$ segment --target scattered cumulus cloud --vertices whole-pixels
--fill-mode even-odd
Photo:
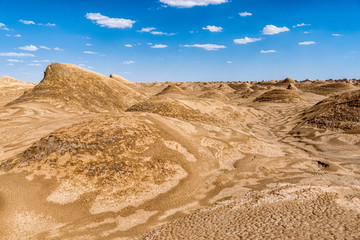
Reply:
[[[34,21],[30,20],[25,20],[21,19],[18,21],[26,25],[34,25],[45,26],[54,27],[57,25],[54,23],[49,23],[43,24],[45,23],[40,23],[36,24]]]
[[[44,23],[40,23],[37,25],[44,26],[54,27],[57,25],[54,23],[50,23],[42,24]]]
[[[343,35],[335,33],[331,35],[337,37],[338,37]]]
[[[58,47],[55,47],[54,50],[59,51],[64,51],[64,50]]]
[[[128,28],[132,28],[134,23],[137,21],[121,18],[111,18],[107,16],[105,16],[99,13],[88,13],[84,16],[88,19],[91,20],[102,27],[113,28],[123,29]]]
[[[225,62],[228,64],[232,64],[234,62],[230,61]]]
[[[236,39],[233,40],[235,44],[239,44],[244,45],[249,43],[256,42],[262,40],[262,38],[254,38],[244,37],[246,38]]]
[[[304,31],[304,34],[309,34],[311,32],[307,31]]]
[[[226,48],[227,47],[223,45],[211,44],[194,44],[192,45],[183,45],[183,47],[191,47],[200,48],[204,49],[208,51],[217,51],[217,50]]]
[[[28,46],[19,47],[19,49],[27,51],[37,51],[38,49],[39,48],[33,45],[26,45]]]
[[[9,66],[14,66],[14,63],[8,63],[10,64],[6,64]]]
[[[44,45],[40,46],[39,47],[39,48],[47,50],[50,50],[50,48],[46,46],[42,46]]]
[[[7,37],[14,37],[19,38],[23,36],[20,34],[13,35],[9,34],[6,34]]]
[[[38,67],[43,66],[41,64],[37,63],[29,63],[28,66],[36,66]]]
[[[35,25],[35,22],[30,20],[24,20],[20,19],[19,22],[20,22],[27,25]]]
[[[98,54],[98,52],[89,51],[85,51],[82,53],[89,54]]]
[[[152,45],[151,48],[167,48],[168,46],[169,45],[159,44],[154,44],[156,45]]]
[[[134,64],[136,62],[132,60],[127,60],[129,61],[123,61],[123,64],[126,65]]]
[[[289,28],[285,27],[286,26],[282,27],[277,27],[274,25],[266,25],[263,29],[263,31],[262,31],[264,35],[273,35],[278,34],[282,32],[285,32],[290,31]]]
[[[131,44],[125,44],[124,46],[128,48],[132,48],[134,46]]]
[[[11,57],[32,57],[36,56],[34,54],[24,53],[7,52],[0,52],[0,56]]]
[[[216,5],[229,2],[227,1],[229,0],[160,0],[160,2],[173,7],[184,8],[189,8],[197,6],[201,6]]]
[[[223,28],[221,27],[213,26],[209,25],[206,27],[201,28],[204,30],[209,30],[211,32],[222,32]]]
[[[34,61],[30,61],[34,63],[39,63],[43,62],[46,63],[50,62],[50,60],[32,60]]]
[[[7,59],[8,62],[18,62],[16,63],[25,62],[23,60],[13,59]]]
[[[158,31],[151,31],[150,33],[154,35],[163,35],[172,36],[176,34],[174,33],[169,33]]]
[[[317,43],[314,41],[305,41],[303,42],[299,42],[298,45],[313,45]]]
[[[270,53],[275,53],[278,51],[274,50],[262,50],[259,52],[265,54]]]
[[[9,31],[10,29],[6,27],[7,26],[3,23],[0,23],[0,29],[3,30]]]
[[[311,26],[311,24],[299,23],[301,24],[297,24],[292,27],[295,28],[306,26]]]
[[[241,12],[238,14],[242,17],[252,16],[253,14],[249,12],[245,11],[246,12]]]
[[[92,46],[92,44],[88,43],[84,44],[87,46]]]
[[[156,29],[157,28],[151,27],[147,27],[145,28],[140,29],[142,30],[138,30],[138,32],[150,32]]]
[[[153,27],[152,27],[145,27],[147,28],[143,28],[140,30],[137,31],[142,33],[145,32],[150,33],[154,35],[163,35],[172,36],[176,34],[174,33],[168,33],[160,31],[153,31],[157,29]]]

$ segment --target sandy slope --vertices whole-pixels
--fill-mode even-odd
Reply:
[[[109,78],[71,65],[51,64],[43,81],[34,89],[0,110],[0,236],[5,239],[258,239],[359,239],[360,217],[360,132],[357,115],[353,108],[359,100],[355,93],[330,98],[315,106],[314,104],[326,98],[324,91],[328,82],[297,82],[291,80],[251,83],[132,83],[116,75]],[[352,121],[352,129],[328,128],[332,124],[325,122],[321,126],[304,123],[304,116],[310,115],[321,121],[325,114],[341,122],[342,112],[325,106],[335,100],[341,106],[350,106],[345,119]],[[274,89],[281,89],[280,95],[267,94],[265,102],[254,101],[261,95]],[[354,83],[342,83],[342,89],[358,89]],[[303,101],[291,101],[300,94]]]

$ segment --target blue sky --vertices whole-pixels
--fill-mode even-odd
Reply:
[[[278,0],[119,0],[40,1],[0,0],[0,75],[8,75],[24,81],[39,82],[47,65],[53,62],[72,63],[106,75],[114,73],[119,74],[130,80],[139,82],[154,81],[237,81],[282,79],[288,76],[297,79],[360,78],[360,0],[306,0],[300,1]]]

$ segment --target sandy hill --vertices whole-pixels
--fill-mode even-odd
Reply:
[[[318,103],[307,111],[305,112],[304,117],[305,121],[310,124],[322,128],[327,129],[336,128],[345,130],[360,129],[360,90],[357,90],[333,96],[322,101]]]
[[[186,92],[177,86],[173,84],[170,84],[160,92],[156,94],[157,96],[166,95],[189,95]]]
[[[306,101],[297,94],[290,90],[286,89],[274,89],[264,93],[255,99],[254,102],[265,102],[284,103],[291,103],[304,102]]]
[[[130,112],[145,112],[154,113],[163,116],[170,117],[182,120],[193,121],[212,124],[219,124],[223,122],[214,115],[212,116],[190,107],[180,101],[165,97],[161,96],[162,97],[155,97],[151,98],[146,101],[136,104],[125,111]]]
[[[326,96],[334,94],[337,94],[350,91],[356,90],[356,87],[350,83],[338,82],[333,83],[329,83],[324,81],[316,81],[314,82],[310,82],[295,85],[299,88],[299,89],[305,92],[309,92],[317,94]]]
[[[286,87],[290,84],[294,84],[296,83],[293,79],[289,78],[287,78],[283,80],[276,83],[275,82],[275,86],[281,86]]]
[[[34,83],[30,83],[21,81],[7,76],[2,76],[4,77],[0,77],[0,106],[2,106],[24,94],[24,92],[29,90],[33,88],[35,85]]]
[[[97,73],[93,72],[71,64],[53,63],[47,67],[44,78],[39,84],[30,91],[14,101],[10,103],[10,105],[23,102],[35,101],[42,102],[48,102],[68,108],[96,112],[118,112],[124,110],[138,101],[146,99],[143,95],[133,89],[118,81]]]
[[[55,178],[60,182],[60,186],[46,199],[50,202],[61,204],[67,204],[76,201],[82,194],[94,191],[98,194],[90,210],[93,214],[109,211],[116,212],[127,206],[136,204],[144,200],[165,192],[176,185],[180,179],[187,175],[185,170],[177,163],[182,156],[180,153],[167,154],[163,130],[150,121],[143,117],[131,116],[104,116],[91,120],[87,120],[69,127],[61,128],[36,142],[29,148],[20,154],[0,164],[2,170],[14,172],[28,171],[36,175],[42,175]]]

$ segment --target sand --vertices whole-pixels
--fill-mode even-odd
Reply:
[[[278,239],[360,239],[360,135],[358,107],[359,98],[357,81],[295,81],[291,79],[264,82],[134,83],[114,74],[110,78],[73,65],[54,63],[47,68],[44,79],[36,86],[6,77],[0,88],[0,94],[8,96],[0,110],[0,239]]]

